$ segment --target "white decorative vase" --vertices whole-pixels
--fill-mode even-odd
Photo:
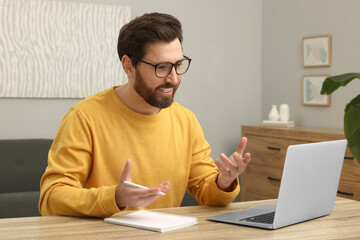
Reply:
[[[279,113],[277,109],[277,105],[272,105],[271,111],[270,112],[268,116],[269,118],[269,120],[274,121],[278,121],[279,119]]]
[[[287,104],[281,104],[280,107],[280,121],[283,122],[288,122],[289,120],[289,105]]]

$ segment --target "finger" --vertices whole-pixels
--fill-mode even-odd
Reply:
[[[244,157],[244,163],[247,165],[251,160],[251,154],[250,153],[246,153]]]
[[[158,193],[162,190],[159,188],[153,188],[145,189],[129,187],[133,189],[129,191],[134,197],[139,198],[145,198],[150,197],[155,195],[159,195]]]
[[[251,160],[251,156],[250,153],[246,153],[244,157],[245,158],[240,158],[239,162],[238,160],[239,165],[238,163],[238,167],[237,171],[239,175],[242,174],[245,169],[247,165]]]
[[[144,198],[140,198],[137,203],[138,207],[139,206],[145,207],[149,205],[158,199],[159,195],[152,195],[152,196]]]
[[[236,151],[233,155],[233,157],[236,163],[237,163],[237,167],[238,171],[241,171],[242,172],[250,161],[251,160],[251,156],[250,153],[246,153],[243,159]]]
[[[158,187],[160,188],[161,192],[165,192],[164,193],[168,191],[170,187],[170,182],[166,182],[164,183],[159,185]]]
[[[134,207],[143,207],[148,205],[155,201],[161,195],[155,194],[154,194],[147,196],[141,196],[133,194],[133,195],[130,200],[129,198],[129,204],[128,202],[127,206]]]
[[[228,168],[234,168],[234,167],[236,168],[237,167],[237,163],[229,158],[223,153],[222,154],[221,152],[220,157],[227,169]]]
[[[122,172],[120,176],[119,182],[122,182],[126,180],[129,180],[129,178],[131,167],[131,160],[129,159],[127,159],[126,163]]]
[[[237,151],[240,155],[241,157],[246,146],[247,140],[247,138],[246,137],[242,137],[240,140],[236,150],[236,153]]]
[[[227,173],[229,172],[229,169],[224,166],[219,159],[215,159],[215,163],[218,168],[220,172]]]
[[[236,169],[238,169],[245,165],[243,161],[242,160],[241,156],[238,152],[234,152],[232,156],[232,157],[234,160],[235,164],[234,164]]]
[[[225,163],[226,159],[227,159],[232,162],[230,163],[232,164],[228,164],[227,166],[229,170],[228,171],[229,175],[233,177],[237,177],[243,170],[245,167],[245,163],[243,162],[241,157],[239,153],[235,152],[234,152],[231,158],[223,158],[225,159],[223,160]]]

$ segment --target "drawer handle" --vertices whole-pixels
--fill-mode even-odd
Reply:
[[[345,160],[353,160],[355,158],[351,157],[344,157]]]
[[[268,177],[268,180],[279,182],[282,180],[277,178]]]
[[[269,147],[268,148],[269,150],[273,150],[280,151],[281,149],[282,148]]]
[[[336,192],[339,194],[341,194],[349,196],[354,196],[354,193],[350,193],[339,191]]]

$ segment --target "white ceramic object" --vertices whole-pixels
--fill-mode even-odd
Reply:
[[[279,119],[279,113],[277,109],[277,105],[272,105],[271,111],[270,112],[268,116],[269,118],[269,120],[274,121],[278,121]]]
[[[281,104],[280,107],[280,121],[283,122],[288,122],[289,120],[289,105],[287,104]]]

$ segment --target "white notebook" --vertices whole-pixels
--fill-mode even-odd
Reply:
[[[124,215],[111,217],[103,219],[105,222],[115,224],[132,227],[155,231],[161,232],[165,232],[195,225],[197,224],[198,220],[196,217],[192,217],[177,215],[170,214],[146,210],[140,210],[135,212]]]

